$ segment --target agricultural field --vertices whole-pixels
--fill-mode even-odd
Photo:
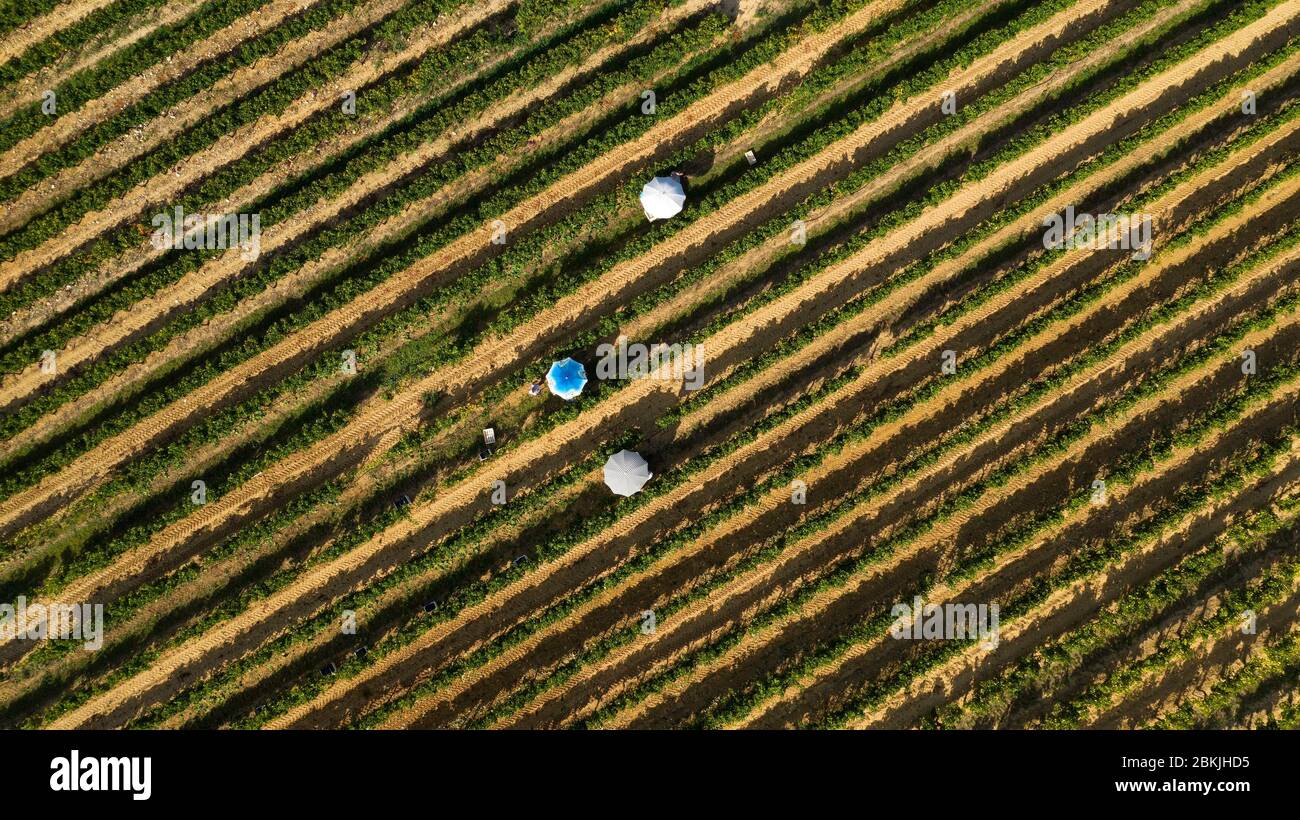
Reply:
[[[1300,728],[1300,0],[33,0],[5,3],[0,25],[0,720],[2,728]]]

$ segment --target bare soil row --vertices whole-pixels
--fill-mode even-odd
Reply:
[[[812,412],[803,414],[757,442],[750,448],[748,458],[755,461],[737,460],[715,468],[700,478],[701,484],[725,478],[740,486],[746,486],[763,475],[792,442],[798,442],[802,451],[848,422],[863,407],[873,406],[859,394],[846,391],[833,398],[828,398]],[[654,579],[658,593],[644,593],[629,582],[633,591],[621,589],[602,595],[600,603],[617,600],[624,610],[647,608],[678,583],[702,573],[699,567],[687,564],[684,570],[675,564],[698,559],[712,537],[695,540],[685,554],[676,554],[665,564],[659,564],[645,573]],[[502,680],[522,680],[524,666],[534,671],[541,665],[538,656],[529,654],[548,635],[537,635],[526,644],[513,649],[493,662]],[[660,518],[699,516],[696,505],[686,496],[675,493],[664,500]],[[758,508],[764,513],[790,519],[794,514],[784,491],[773,491]],[[984,381],[980,391],[992,397],[1019,382],[1020,374],[1029,370],[1024,361],[1016,361],[1004,371],[1014,376],[1006,387]],[[834,492],[820,474],[815,481],[810,475],[807,482],[819,500]],[[951,427],[961,415],[950,402],[938,402],[943,422]],[[924,430],[912,429],[887,440],[894,442],[929,440]],[[764,520],[762,526],[744,528],[765,532],[779,531],[795,522]],[[886,465],[894,462],[884,452],[872,452],[869,457],[852,452],[864,462]],[[1001,325],[987,315],[968,323],[987,330]],[[586,631],[584,637],[589,639],[620,619],[616,612],[607,612],[609,621],[604,627]],[[803,367],[802,353],[782,362],[795,371]],[[462,690],[475,681],[474,676],[460,676],[455,687]],[[554,630],[578,623],[578,613],[555,626]],[[860,392],[863,385],[879,380],[866,375],[856,386]],[[483,690],[500,693],[501,688],[489,683]],[[1142,293],[1136,302],[1145,305],[1150,294]],[[1070,332],[1064,335],[1072,339],[1092,337]],[[847,451],[835,460],[842,461],[850,455]],[[710,556],[710,560],[717,563],[724,559]],[[944,432],[941,423],[934,434]],[[742,393],[749,384],[736,388]],[[747,537],[751,541],[756,535],[751,532]],[[844,416],[839,416],[848,408],[853,408]],[[737,457],[744,457],[748,454],[743,450]],[[895,453],[893,458],[901,457],[905,453]],[[764,518],[755,510],[758,521]],[[592,605],[599,614],[601,606]],[[724,528],[729,537],[736,535]],[[730,549],[740,546],[732,542]],[[1017,304],[1024,301],[1017,295]]]
[[[461,178],[379,224],[351,242],[332,249],[221,316],[173,339],[168,345],[45,417],[6,445],[16,450],[28,447],[108,401],[236,333],[250,318],[304,295],[317,283],[381,248],[395,243],[438,214],[480,191],[528,150],[523,148]],[[466,142],[476,140],[558,94],[626,48],[653,38],[662,28],[654,26],[620,44],[601,49],[583,63],[560,72],[524,93],[512,95],[484,111],[482,116],[364,176],[336,197],[321,202],[263,231],[262,253],[269,256],[279,253],[401,183]],[[147,299],[137,302],[81,337],[71,339],[59,353],[59,373],[52,377],[33,366],[0,382],[9,406],[23,403],[55,381],[68,378],[87,365],[140,338],[217,294],[251,269],[255,263],[244,260],[235,248]],[[566,119],[539,135],[537,145],[560,141],[579,130],[588,119],[625,101],[629,88],[608,94],[597,106]],[[706,0],[694,0],[670,11],[662,23],[697,12]],[[421,38],[420,51],[432,48],[452,33],[450,28],[439,28],[441,36]]]
[[[909,578],[917,582],[924,573],[943,566],[957,544],[980,543],[980,533],[995,533],[999,527],[980,520],[989,506],[976,504],[943,525],[931,528],[921,539],[908,546],[904,553],[892,556],[886,565],[862,576],[859,584],[819,596],[829,603],[853,592],[876,589],[878,593],[907,588]],[[1106,446],[1123,447],[1127,439],[1108,425],[1076,444],[1062,456],[1021,475],[991,493],[990,498],[1003,499],[1002,510],[1014,514],[1015,508],[1052,493],[1036,485],[1055,475],[1058,485],[1073,472],[1091,479],[1094,474],[1080,459],[1107,461],[1101,451]],[[764,658],[751,656],[747,650],[767,647],[767,660],[775,663],[781,652],[807,626],[792,622],[786,626],[770,628],[759,633],[751,642],[748,638],[720,660],[690,678],[675,683],[666,693],[679,702],[689,693],[692,712],[708,702],[707,690],[699,685],[706,671],[716,687],[731,689],[740,672],[737,663],[744,657],[746,670],[764,669]],[[835,549],[869,548],[871,544],[887,536],[889,531],[878,526],[875,518],[864,517],[865,512],[880,509],[873,503],[838,521],[822,538],[841,538],[842,546]],[[1161,392],[1166,404],[1152,398],[1125,415],[1134,425],[1151,422],[1151,413],[1164,407],[1164,414],[1184,405],[1178,388],[1168,388]],[[642,716],[654,726],[686,719],[685,702],[670,714],[661,708]],[[966,535],[957,533],[957,521],[966,522]],[[1231,370],[1223,367],[1219,378],[1229,378]],[[668,695],[651,697],[651,703],[662,701]],[[996,441],[996,436],[988,435],[984,441]],[[810,603],[804,611],[818,611]],[[1089,441],[1097,441],[1089,453]],[[851,614],[862,611],[850,606]],[[1181,380],[1192,380],[1195,373]],[[1172,406],[1166,402],[1177,399]],[[913,498],[927,498],[919,494]]]
[[[60,116],[49,125],[21,141],[0,156],[0,177],[9,177],[40,156],[58,149],[92,126],[107,119],[138,101],[165,84],[183,77],[202,65],[231,52],[240,45],[271,30],[294,15],[315,5],[320,0],[271,0],[256,13],[192,46],[170,60],[148,67],[128,81],[74,111]],[[0,231],[8,232],[32,216],[32,200],[45,200],[47,191],[60,195],[81,185],[66,188],[60,181],[66,171],[9,203],[0,219]],[[278,64],[267,58],[225,79],[243,88],[243,92],[229,98],[217,93],[210,96],[226,100],[237,99],[267,76],[275,76]],[[318,33],[288,46],[276,55],[286,58],[285,70],[318,52],[320,48],[311,48],[307,54],[297,54],[294,46],[305,41],[327,42],[328,35]],[[106,146],[100,153],[110,157],[129,149],[130,135],[125,135],[116,142],[119,147]],[[364,10],[340,20],[340,30],[351,31],[356,20],[369,17]],[[0,289],[11,287],[10,266],[0,266]],[[208,111],[205,99],[195,99],[189,105],[197,110]],[[95,157],[78,167],[90,169]],[[234,77],[243,75],[244,83],[237,83]],[[178,114],[177,120],[189,118]]]
[[[991,676],[1053,638],[1068,631],[1126,591],[1202,544],[1210,542],[1234,517],[1291,490],[1300,474],[1300,461],[1293,455],[1276,466],[1275,471],[1241,491],[1188,514],[1181,522],[1139,548],[1122,563],[1058,589],[1028,615],[1014,620],[1002,629],[1002,639],[994,653],[964,652],[922,675],[852,723],[856,727],[912,724],[928,711],[959,696],[980,680]]]
[[[1228,316],[1251,305],[1259,292],[1273,286],[1286,271],[1275,269],[1257,277],[1181,319],[1175,327],[1157,327],[1073,379],[1039,407],[1019,413],[1020,424],[1002,426],[983,436],[965,451],[965,472],[937,471],[938,477],[928,485],[913,484],[910,492],[896,496],[899,516],[931,507],[944,492],[956,492],[978,476],[969,472],[977,464],[984,472],[1020,457],[1048,432],[1093,411],[1101,400],[1163,362],[1163,354],[1167,349],[1189,350],[1197,326],[1217,327]],[[842,554],[837,549],[823,549],[826,539],[809,539],[788,550],[782,565],[775,565],[738,581],[733,589],[719,591],[662,627],[654,642],[628,649],[628,658],[616,657],[609,666],[642,677],[665,665],[662,658],[648,658],[654,644],[665,643],[676,652],[697,648],[708,632],[716,632],[722,615],[740,611],[731,598],[741,593],[752,597],[736,599],[749,606],[753,597],[775,600],[810,577],[809,571]],[[836,460],[804,478],[818,504],[859,493],[913,448],[892,454],[885,448],[892,442],[937,441],[945,431],[971,422],[983,408],[943,397],[956,394],[960,385],[954,385],[858,447],[847,448]],[[527,714],[528,726],[570,715],[582,716],[626,686],[616,686],[610,669],[599,669],[580,675],[587,689],[585,706],[581,696],[571,705]],[[775,493],[756,510],[745,528],[757,532],[783,531],[794,523],[771,517],[787,508],[786,498]],[[999,362],[1003,373],[1026,374],[1039,371],[1022,358],[1010,354]],[[570,697],[577,684],[575,679],[549,698],[553,701]],[[815,549],[822,555],[818,560],[798,559],[800,549]],[[932,431],[918,425],[922,416],[929,416]],[[1007,387],[981,391],[991,398]],[[837,528],[842,532],[852,532],[853,523]]]
[[[69,27],[98,9],[108,5],[113,0],[71,0],[68,2],[59,4],[48,13],[29,21],[9,32],[0,41],[0,62],[6,62],[20,56],[23,52],[61,30]]]
[[[868,8],[839,26],[813,36],[810,49],[799,48],[779,60],[775,66],[768,66],[757,71],[759,83],[742,82],[725,87],[705,100],[701,107],[689,109],[671,123],[679,129],[691,129],[724,113],[736,103],[730,98],[739,91],[744,99],[752,100],[756,89],[788,83],[793,74],[808,70],[838,39],[867,24],[872,8]],[[413,511],[411,521],[401,528],[407,532],[388,533],[375,544],[353,552],[342,561],[343,565],[364,566],[368,558],[381,553],[386,544],[399,543],[436,519],[436,514],[425,521],[425,514],[437,507],[445,507],[449,499],[462,501],[457,506],[466,508],[465,502],[481,496],[479,489],[462,486],[459,491],[439,498],[432,505]],[[576,426],[567,425],[551,435],[545,446],[538,444],[522,451],[513,469],[518,469],[538,460],[531,451],[552,448],[565,442],[565,430]],[[342,570],[344,566],[333,566],[304,579],[304,584],[313,585]],[[292,587],[273,604],[282,605],[297,598],[299,592]],[[663,384],[651,385],[647,382],[646,394],[663,393]],[[533,201],[528,204],[532,210],[540,212],[549,203]],[[605,158],[598,164],[620,167],[627,163]],[[419,399],[417,392],[412,398],[412,405]],[[508,473],[511,467],[507,465],[500,468]],[[237,620],[226,626],[240,626]],[[630,392],[638,392],[634,387]]]
[[[11,110],[40,97],[45,89],[54,88],[71,77],[94,66],[107,57],[122,50],[152,34],[163,26],[169,26],[187,18],[204,3],[200,0],[182,0],[150,9],[121,26],[119,31],[100,32],[77,51],[62,55],[52,64],[0,89],[0,110]]]

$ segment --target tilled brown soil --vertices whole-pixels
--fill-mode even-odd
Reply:
[[[863,727],[912,725],[934,707],[958,700],[977,680],[989,678],[1096,613],[1136,584],[1200,546],[1210,542],[1236,516],[1250,511],[1256,505],[1285,492],[1295,491],[1297,462],[1292,458],[1277,475],[1266,477],[1244,493],[1192,514],[1156,541],[1142,548],[1128,566],[1081,580],[1056,593],[1032,615],[1004,630],[995,653],[968,652],[910,683],[908,687],[861,717],[853,725]],[[1043,711],[1035,706],[1030,713],[1014,713],[1008,718],[988,718],[990,726],[1021,725]]]
[[[349,304],[201,388],[183,400],[108,441],[55,476],[0,503],[0,533],[34,519],[44,511],[79,496],[134,454],[175,435],[182,425],[193,422],[192,406],[222,407],[240,399],[264,381],[284,376],[327,349],[340,334],[358,332],[390,313],[413,302],[423,291],[423,285],[441,275],[446,268],[484,260],[492,256],[491,227],[455,242]],[[690,142],[743,107],[780,91],[812,68],[843,38],[869,25],[873,15],[864,11],[806,41],[808,47],[789,52],[775,64],[758,68],[752,76],[724,86],[670,120],[655,127],[624,152],[603,157],[512,210],[501,219],[517,233],[548,222],[574,206],[575,197],[595,194],[618,178],[641,167],[660,154]],[[484,362],[496,365],[490,372],[514,362],[513,357],[500,362],[507,350],[514,352],[522,346],[514,338],[484,344],[467,362],[410,387],[399,400],[376,406],[350,429],[391,431],[416,419],[421,396],[432,389],[456,394],[468,376],[480,374]],[[574,322],[566,314],[609,303],[609,296],[584,292],[561,301],[554,312],[564,317],[548,337]],[[600,290],[617,291],[639,277],[644,261],[596,283]],[[538,320],[525,325],[515,336],[532,335],[552,324]],[[289,463],[264,478],[265,483],[288,482]],[[337,455],[341,442],[331,440],[319,451]],[[265,495],[259,487],[246,489],[249,498]],[[216,515],[216,505],[210,505],[201,512]],[[661,250],[654,257],[668,256]]]
[[[627,598],[619,597],[623,604],[623,608],[626,612],[630,606],[634,611],[646,605],[646,600],[642,600],[641,596],[629,593]],[[675,583],[674,576],[670,573],[665,577],[663,569],[657,571],[655,577],[662,581],[663,588],[672,589]],[[523,665],[523,653],[518,650],[512,650],[509,659],[518,665]],[[782,528],[782,523],[778,521],[766,522],[766,526],[755,528],[759,530],[778,530]],[[1213,202],[1215,196],[1210,188],[1198,185],[1196,189],[1205,193],[1207,201]],[[546,656],[540,654],[532,656],[534,669],[537,663],[543,663]],[[831,498],[840,493],[840,488],[834,487],[829,487],[826,492]],[[591,638],[600,635],[600,629],[586,632],[587,637]],[[789,505],[782,505],[775,503],[771,509],[790,509]],[[503,679],[511,678],[513,674],[502,670],[501,675]],[[461,687],[465,686],[465,679],[461,678],[457,685]],[[735,479],[734,470],[729,470],[728,475]],[[1070,338],[1086,338],[1071,334]],[[493,686],[484,687],[489,691],[493,691]],[[422,720],[434,721],[434,718],[422,718]],[[819,481],[815,486],[820,489],[822,485]],[[807,422],[800,426],[807,430]],[[435,720],[431,725],[437,725]]]
[[[968,471],[981,464],[991,467],[1018,456],[1023,446],[1041,438],[1044,431],[1058,429],[1066,423],[1091,411],[1098,401],[1123,384],[1122,375],[1131,380],[1140,378],[1143,371],[1165,364],[1162,357],[1148,356],[1145,362],[1128,353],[1118,358],[1124,367],[1108,366],[1095,368],[1074,381],[1087,387],[1076,399],[1071,391],[1064,391],[1054,396],[1044,410],[1054,414],[1041,413],[1042,421],[1018,424],[1019,432],[1015,428],[986,438],[990,445],[997,444],[998,454],[975,452],[979,457],[967,459],[964,467]],[[860,462],[849,466],[856,469],[841,470],[842,476],[835,480],[836,474],[808,478],[816,499],[835,499],[870,485],[872,474],[863,470],[862,464],[871,463],[884,465],[896,463],[896,458],[879,452],[862,451],[853,454]],[[792,577],[797,578],[818,563],[796,563],[764,573],[761,580],[747,582],[753,593],[735,603],[728,602],[728,608],[744,606],[754,595],[772,595],[773,590],[787,588]],[[944,475],[929,488],[919,484],[920,490],[900,500],[899,515],[932,504],[943,492],[958,489],[972,477],[968,472]],[[721,603],[725,598],[716,592],[707,603],[708,618],[701,618],[685,636],[679,629],[672,636],[658,635],[655,644],[668,642],[667,651],[702,629],[718,623],[722,616]],[[1221,305],[1235,305],[1237,310],[1254,306],[1253,296],[1277,283],[1275,276],[1285,276],[1287,268],[1281,266],[1273,270],[1275,277],[1262,277],[1249,288],[1242,288],[1232,301],[1225,300]],[[777,519],[764,521],[762,517],[754,517],[747,528],[757,532],[782,530],[793,522]],[[1140,340],[1146,351],[1163,351],[1178,338],[1163,334],[1148,334],[1152,338]],[[935,422],[942,420],[950,424],[952,418],[970,418],[973,409],[956,413],[938,411],[933,417]],[[788,519],[791,506],[774,497],[769,510]],[[603,678],[595,691],[606,697],[614,681]],[[913,435],[901,438],[916,440],[933,438],[918,427]],[[823,549],[822,562],[843,552],[833,549]],[[568,708],[553,707],[552,715],[556,717],[573,711]],[[636,651],[641,666],[647,663],[645,647]],[[936,402],[934,409],[953,407]],[[861,482],[856,490],[851,486],[854,480]],[[1027,419],[1033,419],[1035,415],[1026,413]],[[885,437],[885,442],[898,439]]]
[[[618,112],[639,117],[640,90],[683,68],[662,64],[508,153],[246,299],[52,412],[0,447],[16,465],[107,420],[146,386],[201,361],[328,278],[381,265],[391,249],[466,203],[487,207],[535,149],[610,128],[624,143],[501,213],[526,252],[502,257],[486,225],[383,275],[333,309],[0,501],[1,577],[36,600],[145,601],[111,625],[103,654],[49,653],[27,640],[0,644],[0,724],[58,727],[681,727],[1152,726],[1169,719],[1222,726],[1288,721],[1287,668],[1274,657],[1299,617],[1292,501],[1300,482],[1299,170],[1300,0],[1260,9],[1166,0],[1138,18],[1133,0],[1078,0],[1048,12],[1008,2],[933,15],[901,48],[871,50],[915,9],[908,0],[855,0],[814,12],[769,61],[714,82],[695,102],[623,133]],[[454,168],[458,146],[528,122],[525,117],[713,0],[652,9],[649,23],[267,230],[262,247],[272,261],[436,166]],[[320,113],[336,93],[305,97],[219,142],[187,166],[145,182],[0,268],[0,288],[62,265],[163,200],[196,191],[213,173]],[[69,341],[54,376],[33,365],[0,380],[0,405],[7,413],[207,302],[222,299],[254,267],[228,253]],[[266,82],[398,7],[368,7],[284,47],[276,64],[242,72],[121,144],[7,204],[0,229],[14,228]],[[665,366],[571,405],[510,382],[570,354],[592,375],[600,341],[643,342],[692,338],[707,351],[701,392]],[[361,380],[315,379],[150,477],[134,475],[205,418],[307,369],[364,333],[375,337]],[[918,594],[933,602],[995,601],[1011,607],[992,648],[889,639],[890,606]],[[375,49],[322,87],[378,83],[463,32],[516,24],[511,0],[468,7],[402,43]],[[571,214],[670,166],[686,172],[687,209],[669,229],[644,227],[633,195],[612,204],[604,224],[573,229]],[[124,256],[91,269],[67,292],[6,318],[6,340],[65,319],[154,263]],[[234,196],[260,197],[330,170],[339,151],[392,124],[419,101],[399,100],[396,109],[259,177]],[[33,157],[61,146],[174,76],[147,72],[23,142]],[[1261,611],[1259,637],[1222,630],[1181,644],[1217,606],[1274,569],[1292,573]],[[594,454],[616,441],[646,456],[655,475],[639,499],[610,497]],[[805,12],[803,0],[708,19],[728,31],[685,59],[693,61]],[[148,34],[145,21],[113,29],[24,83],[79,70]],[[402,311],[458,276],[506,274],[409,330]],[[1141,210],[1149,245],[1091,243],[1090,214]],[[1187,565],[1203,575],[1155,608],[1107,625],[1161,573]],[[168,498],[195,471],[219,474],[257,462],[203,504],[176,515]],[[167,68],[179,77],[257,32],[224,31]],[[1053,251],[1047,226],[1062,214],[1083,219],[1079,250]],[[89,7],[66,4],[0,45],[56,31]],[[1245,519],[1276,527],[1220,556]],[[803,153],[810,117],[824,118],[834,137]],[[330,628],[341,607],[356,605],[360,634]],[[792,214],[806,218],[806,247],[778,229]],[[1085,648],[1036,668],[1036,653],[1054,645]],[[1090,484],[1115,472],[1102,503],[1086,503]],[[311,405],[333,414],[326,427],[294,413]],[[822,67],[827,80],[807,95],[796,86]],[[962,107],[988,93],[996,102],[966,118]],[[495,427],[499,449],[482,448],[478,428]],[[898,148],[901,161],[851,176]],[[221,619],[204,616],[236,595],[241,602]],[[660,614],[650,635],[637,630],[645,609]],[[119,664],[145,651],[149,660],[122,676]],[[504,509],[490,499],[497,479],[509,487]],[[476,65],[507,65],[513,44]],[[170,518],[130,532],[154,510]]]

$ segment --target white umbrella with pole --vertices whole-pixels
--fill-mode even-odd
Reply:
[[[670,218],[681,212],[686,198],[682,185],[677,175],[666,177],[655,177],[643,187],[640,197],[640,201],[648,219],[652,221]]]
[[[623,450],[611,455],[604,466],[604,481],[614,493],[621,496],[630,496],[639,491],[652,476],[645,459],[634,451]]]

